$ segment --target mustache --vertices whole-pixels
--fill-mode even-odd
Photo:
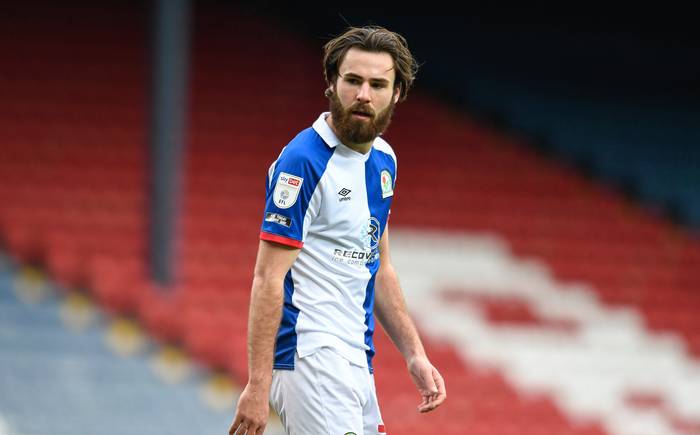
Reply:
[[[357,112],[373,117],[375,116],[375,112],[372,108],[365,104],[356,104],[347,109],[347,113]]]

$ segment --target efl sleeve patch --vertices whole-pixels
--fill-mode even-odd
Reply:
[[[300,190],[303,183],[303,178],[283,172],[281,172],[278,177],[273,194],[273,201],[276,206],[281,209],[287,209],[293,206],[297,202]]]

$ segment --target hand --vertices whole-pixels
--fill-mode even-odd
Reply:
[[[230,435],[262,435],[264,431],[269,415],[268,393],[265,388],[252,385],[248,383],[241,395],[238,402],[235,416],[229,432]]]
[[[418,389],[423,399],[418,407],[418,411],[423,413],[431,411],[438,407],[446,398],[446,391],[443,378],[434,366],[429,361],[425,356],[413,357],[408,364],[408,369],[414,383]]]

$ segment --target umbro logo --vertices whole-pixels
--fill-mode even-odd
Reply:
[[[339,202],[352,200],[351,199],[351,198],[352,197],[348,196],[351,192],[351,190],[350,189],[342,188],[338,193],[341,197],[340,199],[339,197]]]

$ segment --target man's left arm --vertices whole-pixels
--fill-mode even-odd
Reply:
[[[438,407],[446,398],[446,391],[444,381],[437,369],[431,364],[426,354],[416,328],[408,313],[396,271],[391,263],[387,224],[379,245],[381,264],[377,274],[375,286],[375,315],[406,361],[408,370],[423,399],[417,409],[421,412],[428,412]]]

